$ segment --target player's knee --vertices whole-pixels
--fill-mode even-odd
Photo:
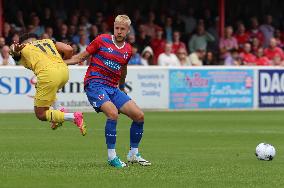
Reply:
[[[118,111],[110,111],[112,112],[108,112],[107,115],[108,119],[117,120],[118,118]]]
[[[38,119],[42,121],[46,121],[46,116],[45,112],[40,112],[42,111],[38,112],[40,111],[35,111],[35,114]]]
[[[133,120],[139,122],[143,122],[144,120],[144,113],[141,111],[140,111],[134,115]]]

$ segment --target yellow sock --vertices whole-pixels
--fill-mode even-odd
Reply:
[[[46,113],[46,117],[47,121],[52,122],[59,123],[63,123],[64,121],[64,112],[62,112],[58,110],[47,110]]]

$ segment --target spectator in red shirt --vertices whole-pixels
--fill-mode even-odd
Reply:
[[[258,49],[256,54],[256,58],[255,63],[257,66],[267,66],[271,65],[271,61],[265,56],[264,55],[264,51],[262,47],[261,47],[259,48]]]
[[[255,65],[255,62],[256,58],[251,52],[251,44],[249,43],[245,43],[244,46],[244,52],[240,53],[240,56],[244,65]]]
[[[185,43],[184,44],[181,40],[180,42],[180,32],[178,31],[174,31],[173,36],[172,52],[173,53],[177,53],[177,50],[181,48],[186,48]]]
[[[148,14],[148,21],[145,25],[146,35],[150,36],[152,40],[155,36],[155,32],[159,27],[159,26],[155,24],[155,17],[156,17],[154,12],[152,11],[151,10]]]
[[[255,36],[252,40],[252,52],[255,56],[258,52],[258,50],[261,46],[261,44],[258,38],[256,37]]]
[[[238,26],[237,31],[235,37],[237,40],[239,47],[240,52],[242,52],[244,47],[244,44],[248,42],[250,37],[248,33],[247,34],[246,29],[243,23],[239,23]]]
[[[252,17],[251,20],[251,28],[248,33],[249,33],[250,41],[251,43],[252,41],[252,39],[256,37],[259,41],[262,46],[264,41],[264,36],[262,32],[259,30],[259,26],[258,19],[256,17]]]
[[[284,62],[279,54],[276,54],[273,59],[272,61],[272,65],[277,66],[283,66],[284,64]]]
[[[155,38],[151,40],[151,48],[153,49],[154,55],[154,59],[153,64],[156,65],[157,65],[157,60],[159,55],[164,52],[165,47],[166,43],[166,41],[163,37],[163,29],[161,28],[157,28],[156,31],[156,36]]]
[[[281,29],[276,29],[274,35],[277,42],[277,47],[279,47],[283,49],[284,45],[283,34],[280,30]]]
[[[283,61],[284,57],[284,54],[282,49],[278,47],[277,46],[277,42],[275,38],[271,38],[270,40],[270,44],[269,47],[264,50],[264,55],[268,57],[271,60],[273,60],[276,55],[280,57]]]
[[[234,49],[239,49],[238,43],[235,37],[233,37],[233,28],[232,26],[228,26],[225,28],[224,37],[221,37],[219,42],[220,58],[222,60],[226,59],[227,56],[229,56],[231,50]]]

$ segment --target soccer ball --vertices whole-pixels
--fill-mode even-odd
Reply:
[[[276,154],[276,150],[275,150],[274,146],[270,145],[272,144],[264,143],[259,143],[261,144],[257,145],[256,150],[256,154],[255,152],[256,157],[260,160],[270,161],[274,158]]]

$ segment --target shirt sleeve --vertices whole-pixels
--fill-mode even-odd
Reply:
[[[99,49],[101,41],[101,37],[99,36],[97,37],[87,46],[86,50],[89,54],[93,54],[94,53]]]

